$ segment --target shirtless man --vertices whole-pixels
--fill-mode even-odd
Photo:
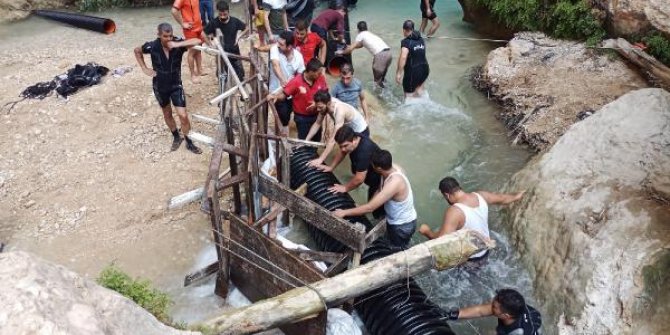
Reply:
[[[408,247],[412,236],[416,229],[417,214],[413,202],[413,195],[410,183],[404,172],[400,166],[393,164],[391,153],[385,150],[378,150],[372,153],[371,162],[373,169],[381,175],[382,179],[382,187],[373,197],[368,203],[349,209],[339,209],[332,212],[337,217],[357,216],[372,212],[383,206],[387,221],[386,232],[387,237],[392,246],[403,250]]]
[[[435,232],[426,224],[421,225],[418,231],[429,239],[433,239],[456,231],[465,228],[471,229],[479,232],[487,238],[490,238],[488,223],[488,205],[506,205],[514,202],[522,198],[525,192],[524,191],[513,194],[503,194],[481,191],[468,193],[462,190],[458,182],[453,177],[446,177],[440,181],[439,189],[450,206],[445,212],[443,224],[439,230]],[[477,261],[482,260],[488,256],[489,250],[484,250],[470,257],[468,261]]]
[[[334,133],[344,125],[351,127],[354,132],[364,136],[369,137],[369,130],[368,125],[361,113],[352,106],[330,96],[327,90],[323,90],[315,93],[314,98],[315,107],[318,113],[317,118],[306,136],[306,140],[311,140],[318,132],[321,128],[323,123],[327,117],[334,121],[335,126],[331,136],[327,141],[327,146],[319,157],[309,162],[309,166],[317,167],[323,164],[335,145]]]

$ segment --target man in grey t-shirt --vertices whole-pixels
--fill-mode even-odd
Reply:
[[[365,97],[360,80],[353,77],[354,71],[350,64],[345,64],[341,67],[340,80],[334,86],[330,95],[362,111],[366,121],[369,120],[369,116],[365,99]]]

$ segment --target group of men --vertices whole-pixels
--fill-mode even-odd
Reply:
[[[337,217],[357,216],[372,213],[375,218],[385,217],[387,224],[387,238],[393,247],[402,250],[407,248],[417,226],[417,215],[410,181],[404,169],[393,162],[392,153],[382,149],[370,138],[369,117],[361,82],[353,77],[354,71],[349,63],[341,67],[341,79],[329,90],[323,73],[329,33],[335,39],[343,41],[346,9],[342,4],[323,11],[312,21],[313,0],[288,1],[298,6],[290,16],[294,31],[289,30],[286,0],[250,0],[249,5],[254,17],[261,42],[256,47],[260,50],[269,51],[270,75],[268,102],[275,104],[282,125],[287,129],[292,115],[300,139],[320,141],[324,122],[333,122],[334,130],[326,140],[326,147],[319,156],[307,164],[323,171],[332,171],[349,155],[352,176],[346,183],[333,185],[330,192],[350,192],[365,183],[368,187],[368,203],[353,208],[333,211]],[[153,78],[153,92],[163,112],[164,119],[173,136],[172,151],[177,150],[184,140],[189,151],[198,154],[202,152],[188,136],[190,128],[181,76],[182,54],[188,53],[188,62],[193,82],[203,75],[201,54],[191,47],[204,43],[211,44],[217,28],[223,33],[224,51],[240,55],[238,40],[250,31],[246,24],[229,14],[229,4],[222,0],[216,3],[217,17],[200,16],[200,6],[212,6],[207,0],[175,0],[172,10],[173,17],[183,27],[185,40],[175,38],[172,26],[164,22],[158,26],[158,38],[135,49],[135,56],[143,72]],[[442,224],[436,232],[423,223],[417,230],[430,240],[464,228],[476,230],[489,239],[488,205],[509,204],[522,198],[524,193],[504,194],[483,191],[469,192],[463,190],[456,179],[447,177],[440,181],[438,188],[448,204]],[[452,311],[448,318],[455,319],[494,315],[499,319],[498,334],[536,334],[540,324],[539,313],[525,303],[522,296],[514,290],[500,290],[491,303]],[[396,71],[396,82],[401,83],[406,96],[420,95],[429,72],[424,41],[411,20],[406,20],[402,27],[404,37]],[[337,53],[348,54],[359,48],[366,48],[373,56],[372,70],[375,83],[384,88],[385,77],[393,58],[388,45],[378,36],[369,31],[365,20],[357,23],[358,34],[353,43]],[[421,32],[430,20],[433,24],[427,35],[432,36],[440,25],[433,10],[434,0],[420,0],[422,15]],[[483,263],[489,255],[487,250],[470,257],[469,263]],[[244,78],[244,70],[239,61],[232,60],[237,76]],[[182,137],[174,119],[170,102],[174,107],[180,120]],[[152,69],[146,65],[143,54],[151,54]],[[326,163],[334,150],[333,159]]]

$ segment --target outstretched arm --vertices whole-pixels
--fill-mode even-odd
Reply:
[[[367,203],[350,209],[336,210],[333,214],[339,217],[357,216],[372,212],[376,209],[382,206],[394,196],[401,188],[401,178],[390,178],[384,185],[382,189],[374,195],[372,199]]]
[[[351,54],[354,50],[362,47],[363,46],[361,42],[359,41],[355,43],[348,46],[343,50],[338,53],[342,54]]]
[[[442,226],[440,228],[436,233],[427,225],[423,223],[419,229],[419,232],[425,236],[429,239],[434,239],[447,234],[454,232],[463,227],[465,219],[464,215],[462,211],[453,206],[448,208],[445,214]]]
[[[491,192],[482,191],[476,192],[481,195],[488,204],[501,205],[506,205],[512,203],[521,199],[525,193],[525,190],[520,192],[512,194],[495,193]]]
[[[482,317],[491,316],[493,315],[492,304],[491,302],[483,304],[470,306],[458,310],[458,318],[450,318],[453,319],[468,319]]]
[[[184,47],[188,47],[198,45],[199,45],[203,42],[200,39],[196,38],[192,38],[187,40],[176,42],[178,41],[172,41],[168,42],[168,48],[172,49],[177,48]]]

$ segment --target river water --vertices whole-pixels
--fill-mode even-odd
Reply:
[[[426,41],[431,73],[426,86],[431,100],[402,103],[402,89],[394,84],[382,92],[375,92],[384,110],[377,114],[371,125],[372,135],[380,145],[393,153],[394,161],[404,167],[412,184],[420,223],[426,223],[435,228],[440,225],[446,204],[436,187],[440,179],[448,175],[456,177],[466,190],[499,190],[513,174],[524,166],[531,154],[524,148],[511,145],[505,129],[495,118],[496,107],[470,85],[468,75],[471,68],[484,63],[488,52],[499,45],[488,42],[438,38]],[[461,306],[488,301],[497,289],[509,286],[518,289],[532,302],[532,281],[520,263],[515,250],[508,243],[497,208],[490,210],[490,227],[498,246],[489,259],[488,265],[474,273],[454,269],[440,273],[432,272],[419,276],[419,281],[431,298],[442,307]],[[350,14],[352,30],[358,20],[366,20],[371,31],[381,36],[392,48],[394,59],[387,80],[393,80],[400,42],[402,22],[406,19],[420,20],[419,0],[361,0]],[[172,313],[177,320],[195,322],[222,305],[222,301],[214,296],[211,281],[185,290],[177,286],[185,272],[207,265],[206,259],[214,257],[211,251],[205,250],[199,255],[194,255],[193,265],[188,269],[177,266],[174,273],[163,274],[174,278],[161,283],[177,301]],[[168,7],[163,8],[108,11],[97,15],[114,18],[119,31],[112,39],[118,46],[131,47],[151,38],[156,25],[163,21],[172,22]],[[467,24],[461,21],[462,12],[457,2],[438,1],[435,9],[443,24],[436,36],[480,38]],[[0,26],[0,39],[26,38],[36,31],[46,31],[58,25],[39,19],[31,19],[16,24]],[[370,92],[374,92],[370,68],[372,57],[362,48],[353,54],[357,77],[361,79]],[[457,334],[489,334],[496,321],[490,319],[451,323]],[[353,195],[359,201],[365,198],[363,191],[355,191]],[[233,16],[241,13],[242,5],[233,5]],[[345,179],[350,177],[344,167],[337,171]],[[414,243],[425,241],[421,236],[415,235]]]

